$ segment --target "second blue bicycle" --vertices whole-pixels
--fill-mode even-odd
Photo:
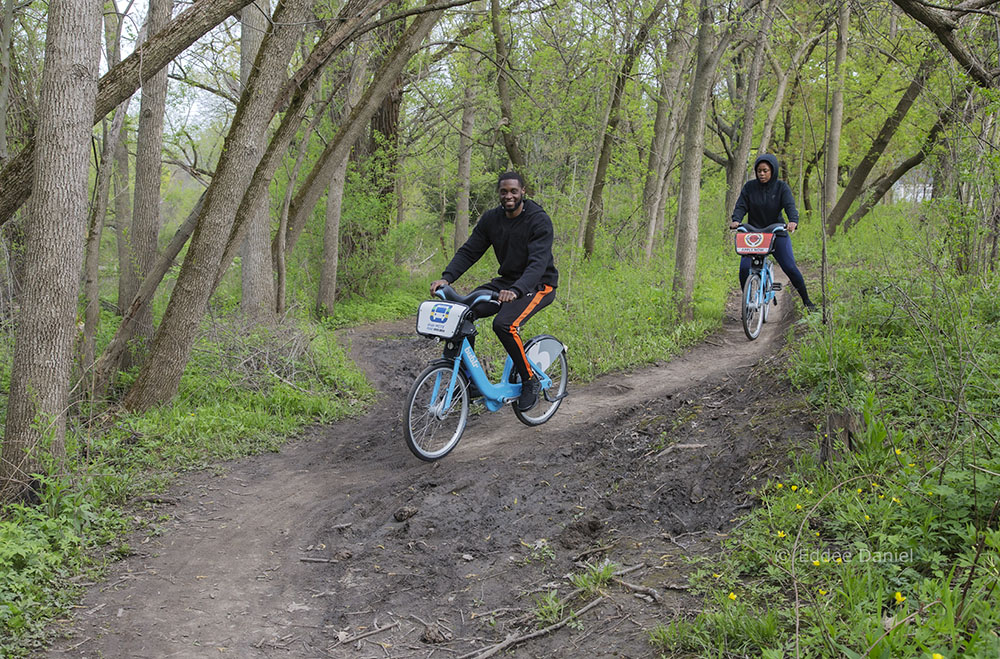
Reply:
[[[744,285],[741,307],[741,318],[744,331],[749,340],[754,340],[759,336],[763,323],[767,321],[771,304],[777,305],[776,292],[781,291],[782,285],[774,281],[771,263],[767,256],[773,252],[774,235],[787,235],[787,226],[783,223],[778,223],[759,230],[743,223],[736,229],[735,244],[736,253],[742,256],[749,256],[752,260],[749,274]]]

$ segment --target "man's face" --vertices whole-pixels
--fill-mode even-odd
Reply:
[[[755,169],[756,177],[760,184],[767,184],[771,178],[772,172],[770,165],[766,162],[759,162]]]
[[[506,213],[516,212],[522,203],[524,190],[516,179],[507,179],[500,182],[499,187],[499,195],[501,205]]]

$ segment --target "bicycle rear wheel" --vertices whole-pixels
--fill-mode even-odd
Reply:
[[[551,380],[551,385],[540,392],[538,401],[534,407],[526,412],[521,412],[515,403],[512,407],[517,418],[526,425],[535,426],[543,424],[555,414],[566,394],[568,375],[568,364],[565,346],[552,336],[540,335],[530,340],[524,349],[531,360],[540,367]]]
[[[763,293],[761,283],[762,278],[760,272],[753,272],[747,280],[742,303],[742,323],[744,331],[749,340],[754,340],[759,336],[763,320],[763,311],[762,306]]]
[[[451,394],[451,405],[445,407],[452,375],[452,365],[431,364],[418,376],[410,392],[404,412],[404,436],[408,447],[415,456],[425,461],[435,461],[445,456],[456,446],[462,435],[468,421],[469,407],[468,386],[464,375],[460,373]]]

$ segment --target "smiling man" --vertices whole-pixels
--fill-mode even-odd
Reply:
[[[501,306],[493,321],[492,327],[512,360],[524,386],[516,404],[521,412],[530,410],[536,404],[540,383],[528,364],[519,328],[538,311],[552,302],[558,282],[558,275],[552,254],[553,234],[552,222],[540,205],[524,196],[525,183],[518,172],[506,172],[500,176],[497,185],[501,205],[484,213],[477,222],[468,240],[459,248],[439,279],[431,284],[431,292],[458,279],[492,247],[499,263],[498,276],[476,289],[497,292]]]

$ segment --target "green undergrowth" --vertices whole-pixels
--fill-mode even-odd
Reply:
[[[789,376],[811,403],[819,421],[814,445],[793,448],[793,467],[755,492],[760,504],[724,541],[722,554],[700,560],[691,583],[705,598],[705,611],[693,617],[676,619],[650,630],[650,642],[665,655],[691,653],[698,656],[922,657],[935,658],[1000,656],[1000,530],[1000,424],[996,403],[1000,395],[1000,336],[996,333],[1000,276],[986,267],[972,269],[957,263],[933,220],[915,228],[910,218],[886,214],[866,221],[831,245],[834,273],[827,298],[832,319],[827,326],[814,316],[791,344]],[[822,466],[816,459],[820,442],[829,442],[832,458]]]
[[[79,591],[73,584],[86,572],[100,572],[103,562],[130,553],[124,538],[131,521],[122,511],[139,496],[165,489],[180,471],[209,466],[219,461],[274,450],[307,424],[332,421],[360,411],[372,400],[372,388],[335,340],[335,329],[366,323],[412,318],[444,262],[432,268],[427,263],[410,279],[385,286],[358,273],[352,283],[357,293],[336,306],[331,316],[319,322],[307,318],[310,307],[305,289],[291,289],[290,302],[298,311],[276,329],[264,330],[239,323],[233,298],[238,279],[233,273],[223,282],[182,379],[178,393],[170,403],[141,414],[126,414],[112,406],[75,404],[66,440],[68,459],[59,477],[41,477],[35,502],[5,508],[0,521],[0,656],[23,656],[40,645],[45,623],[63,612]],[[672,293],[672,248],[668,247],[648,262],[632,254],[620,254],[608,249],[584,259],[569,249],[556,254],[561,277],[555,301],[529,323],[525,335],[553,333],[569,346],[570,376],[582,382],[611,371],[668,359],[719,326],[727,294],[735,278],[734,259],[720,231],[702,240],[693,320],[680,320]],[[504,362],[502,348],[484,321],[477,351],[498,371]],[[496,265],[489,254],[457,283],[463,292],[495,276]],[[98,351],[111,339],[118,322],[112,314],[104,314],[99,332]],[[110,397],[121,398],[137,373],[133,370],[121,374]],[[0,377],[8,380],[9,356]],[[10,355],[9,335],[5,335],[6,355]],[[154,308],[162,313],[163,299]]]
[[[66,440],[68,460],[61,477],[41,476],[30,502],[5,507],[0,518],[0,656],[23,656],[42,641],[44,623],[64,611],[78,591],[73,580],[86,572],[100,571],[102,563],[130,552],[123,538],[129,527],[122,510],[136,496],[165,489],[179,471],[208,466],[218,461],[277,449],[287,438],[311,423],[332,421],[360,411],[371,400],[372,388],[335,340],[333,331],[316,324],[290,323],[275,329],[252,331],[232,321],[207,321],[181,382],[178,394],[171,403],[140,414],[124,413],[105,406],[80,406],[71,421]],[[104,341],[114,332],[115,318],[108,317],[101,332]],[[135,372],[128,372],[117,383],[119,393],[129,385]]]

